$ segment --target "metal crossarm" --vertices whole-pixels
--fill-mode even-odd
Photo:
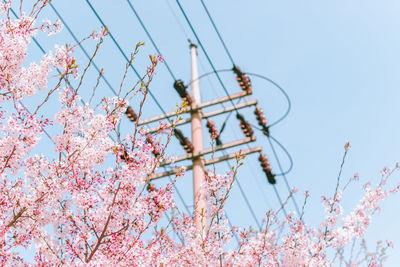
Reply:
[[[222,114],[230,112],[236,109],[237,110],[245,108],[251,106],[257,105],[257,100],[252,100],[232,106],[226,107],[218,110],[205,113],[203,113],[202,118],[205,119],[216,116]],[[183,125],[184,124],[189,123],[192,121],[189,119],[180,119],[182,120],[178,120],[175,124],[175,126]],[[160,130],[159,126],[156,127],[151,128],[146,132],[151,133],[152,133],[156,132]],[[167,127],[171,127],[172,125],[167,123]]]
[[[203,103],[197,106],[196,109],[200,109],[208,107],[222,103],[230,101],[232,99],[238,99],[250,95],[246,92],[238,92],[240,93],[233,94],[229,97],[224,97],[206,102]],[[150,118],[139,121],[138,126],[143,125],[159,121],[164,119],[173,117],[177,115],[176,111],[172,111],[174,112],[171,112],[160,115]],[[189,113],[192,109],[189,107],[182,110],[182,114]]]
[[[205,166],[214,164],[235,158],[237,155],[237,153],[233,153],[220,157],[207,160],[203,160],[203,165]],[[175,168],[175,169],[168,171],[155,174],[151,176],[150,180],[153,180],[161,178],[169,175],[173,175],[181,171],[181,168]],[[242,155],[246,155],[254,153],[258,153],[262,151],[262,148],[259,146],[245,150],[242,150],[240,154]],[[185,167],[186,170],[190,170],[194,167],[191,165]]]
[[[239,145],[245,144],[256,141],[256,137],[252,137],[250,138],[246,138],[228,143],[219,146],[211,147],[202,151],[202,152],[194,154],[193,153],[189,153],[175,158],[173,162],[169,161],[163,162],[161,162],[160,166],[165,166],[170,164],[194,158],[195,157],[200,157],[217,151],[224,150],[230,148],[235,147]]]

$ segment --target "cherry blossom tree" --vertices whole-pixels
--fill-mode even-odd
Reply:
[[[368,253],[361,242],[362,257],[345,259],[343,255],[346,248],[356,240],[362,240],[370,223],[371,217],[379,208],[379,203],[390,194],[397,192],[399,188],[385,188],[385,184],[397,166],[393,170],[385,169],[377,186],[365,185],[365,194],[353,211],[345,216],[341,204],[343,190],[359,176],[354,176],[344,187],[340,187],[340,174],[333,198],[323,197],[322,204],[326,214],[317,228],[310,227],[303,219],[303,214],[290,213],[282,222],[279,216],[282,209],[267,211],[262,232],[230,227],[223,210],[244,157],[238,152],[235,167],[222,175],[206,170],[207,183],[203,185],[206,192],[207,210],[196,217],[204,221],[204,229],[197,229],[192,215],[183,213],[174,202],[173,184],[184,174],[184,168],[166,187],[157,187],[150,183],[151,176],[165,157],[165,150],[171,138],[173,128],[166,128],[154,136],[150,136],[136,126],[133,135],[121,136],[118,127],[132,97],[140,98],[139,119],[157,65],[163,61],[159,56],[150,56],[150,63],[145,75],[132,89],[113,98],[103,98],[100,104],[94,107],[90,100],[86,103],[78,93],[85,80],[86,73],[102,42],[107,36],[107,29],[92,33],[87,38],[98,41],[88,66],[80,68],[73,54],[74,45],[62,45],[46,53],[40,62],[28,62],[28,49],[34,37],[39,34],[57,34],[62,28],[61,22],[38,21],[38,16],[49,1],[41,0],[35,3],[28,15],[21,12],[20,18],[12,19],[10,15],[10,2],[0,2],[0,100],[2,104],[0,108],[0,263],[7,266],[28,264],[55,266],[61,265],[186,266],[331,266],[337,259],[353,267],[360,264],[374,266],[381,265],[389,243],[381,245],[379,252]],[[39,142],[49,131],[54,132],[50,137],[54,145],[53,155],[45,155],[36,153]],[[58,97],[60,108],[53,117],[45,112],[47,101]],[[41,99],[37,105],[24,106],[24,101],[33,97]],[[23,250],[34,252],[34,262],[27,262]],[[229,244],[235,235],[239,237],[238,247],[234,249]],[[142,44],[139,42],[132,56],[130,64]],[[346,143],[343,163],[349,148]],[[179,240],[172,238],[173,233],[179,236]],[[76,81],[77,86],[72,86],[70,81]],[[306,192],[304,206],[309,196]],[[164,139],[157,138],[160,134]]]

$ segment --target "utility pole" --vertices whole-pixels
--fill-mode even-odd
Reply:
[[[251,126],[239,112],[240,109],[248,108],[254,106],[256,107],[255,113],[256,117],[266,134],[269,134],[265,118],[261,109],[257,108],[258,101],[250,99],[242,103],[234,104],[232,100],[243,98],[252,94],[250,79],[236,66],[232,69],[237,81],[242,92],[237,93],[202,103],[201,99],[199,81],[197,58],[197,48],[195,44],[190,44],[191,64],[191,94],[188,93],[187,87],[182,80],[176,80],[173,86],[183,100],[188,103],[188,107],[184,108],[181,115],[186,115],[190,114],[190,118],[182,118],[173,125],[169,123],[166,125],[170,127],[175,126],[173,133],[180,143],[186,152],[186,154],[176,157],[175,162],[188,160],[192,160],[192,165],[185,166],[186,170],[193,170],[193,176],[194,221],[198,232],[204,234],[206,231],[207,223],[206,198],[203,185],[206,183],[205,176],[206,171],[205,166],[216,164],[225,161],[236,158],[236,153],[227,154],[219,157],[208,159],[205,156],[212,153],[251,143],[256,141]],[[236,112],[236,116],[240,123],[239,125],[246,138],[222,144],[218,133],[214,123],[209,118],[229,112]],[[241,155],[246,155],[256,153],[260,154],[259,159],[271,185],[275,183],[274,175],[272,174],[270,165],[260,146],[241,150]],[[207,127],[212,137],[217,141],[217,145],[209,148],[203,148],[202,120],[207,119]],[[138,127],[176,116],[176,112],[172,111],[167,113],[150,118],[144,119],[137,122]],[[152,174],[150,180],[160,179],[166,176],[177,174],[181,169],[181,167],[166,171]],[[192,142],[176,127],[191,122]],[[212,107],[229,101],[232,105],[227,107],[203,113],[201,109]],[[130,106],[125,112],[131,121],[136,121],[138,117]],[[147,129],[148,134],[152,134],[160,130],[160,126]],[[160,163],[160,166],[167,166],[173,162],[165,160]],[[151,137],[147,142],[151,141]]]
[[[192,82],[191,87],[192,107],[191,116],[192,141],[194,149],[193,150],[193,154],[200,153],[203,149],[202,119],[201,111],[199,107],[201,103],[201,98],[199,82],[197,55],[197,48],[195,44],[190,44],[191,62],[191,78]],[[206,210],[206,205],[204,195],[204,189],[203,189],[205,181],[203,158],[200,156],[192,158],[193,170],[193,196],[195,223],[199,232],[204,231],[207,223]]]

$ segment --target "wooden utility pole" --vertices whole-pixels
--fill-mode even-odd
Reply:
[[[191,120],[192,138],[193,148],[193,154],[200,153],[203,149],[202,119],[201,110],[197,108],[201,103],[201,98],[199,82],[197,55],[197,48],[194,44],[190,44],[191,62],[191,81],[192,79],[191,88],[192,105]],[[199,157],[192,157],[193,169],[193,198],[195,210],[194,217],[195,215],[195,223],[198,230],[204,231],[207,223],[206,208],[203,185],[205,182],[203,159],[200,155]]]

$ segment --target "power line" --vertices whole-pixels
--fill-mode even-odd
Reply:
[[[252,207],[251,206],[249,201],[238,179],[236,177],[235,180],[237,183],[241,193],[247,205],[248,206],[252,216],[260,230],[261,230],[261,226],[258,220]],[[232,169],[232,165],[228,162],[230,161],[226,161],[226,162],[230,169]],[[227,155],[226,154],[223,150],[223,155]]]
[[[292,193],[292,189],[290,187],[287,179],[282,167],[279,159],[276,152],[274,147],[271,141],[271,137],[268,137],[268,140],[272,150],[275,158],[278,164],[280,170],[284,179],[284,181],[286,185],[287,189],[289,192],[289,194]],[[295,199],[293,195],[291,198],[293,203],[295,207],[297,212],[298,212],[298,216],[302,216],[301,215],[299,208]]]
[[[243,73],[245,74],[257,77],[267,81],[276,87],[284,96],[287,101],[288,106],[284,114],[278,119],[274,122],[268,125],[270,128],[276,125],[286,118],[290,112],[291,110],[291,102],[289,97],[286,91],[276,82],[270,78],[266,77],[266,76],[254,73],[248,72]],[[224,72],[232,72],[232,69],[219,69],[221,70],[207,72],[199,76],[199,78],[190,82],[185,85],[188,86],[192,83],[203,78],[212,74]]]
[[[74,40],[79,46],[87,58],[90,60],[90,56],[89,55],[81,43],[77,38],[71,29],[60,14],[50,1],[49,4],[52,9],[61,21]],[[116,95],[118,94],[108,81],[104,75],[101,75],[101,77],[112,92]],[[100,69],[92,60],[92,63],[96,70],[100,73]]]
[[[130,7],[132,11],[135,15],[146,34],[155,48],[156,50],[159,55],[162,55],[160,51],[154,41],[152,37],[145,26],[140,17],[134,8],[130,0],[127,0],[127,2]],[[168,71],[174,80],[176,80],[176,78],[168,64],[165,58],[163,56],[163,60],[166,67]]]
[[[219,75],[215,67],[207,53],[205,49],[191,23],[181,5],[179,1],[180,0],[176,0],[177,3],[189,26],[197,41],[206,57],[209,63],[216,75],[218,80],[226,94],[229,98],[229,93],[226,88]],[[233,106],[235,106],[235,105],[231,98],[230,101]],[[235,111],[238,112],[236,108],[235,107]]]
[[[293,161],[290,155],[290,154],[284,146],[277,140],[271,136],[267,137],[270,138],[274,140],[282,149],[286,154],[287,155],[290,162],[290,166],[288,170],[287,171],[283,171],[279,158],[278,158],[272,143],[270,143],[272,149],[277,162],[280,169],[281,173],[277,174],[279,176],[283,176],[285,184],[286,184],[289,194],[291,193],[291,189],[287,179],[286,174],[290,172],[292,168],[293,164]],[[285,91],[275,82],[268,78],[261,75],[255,74],[248,74],[250,75],[254,75],[260,78],[266,79],[266,80],[270,82],[274,85],[283,93],[286,98],[288,102],[288,108],[285,114],[278,121],[273,124],[275,124],[280,121],[284,118],[286,117],[290,110],[291,104],[290,99]],[[283,205],[281,198],[278,191],[276,189],[274,184],[273,186],[276,194],[281,206]],[[300,214],[298,206],[296,200],[292,196],[292,200],[297,211],[299,215]],[[223,128],[224,126],[226,121],[228,120],[231,113],[229,113],[227,118],[226,119],[223,124]],[[209,73],[204,74],[200,77],[204,77],[208,74],[211,74],[215,72],[211,72]],[[259,127],[254,127],[258,130],[261,130],[257,128]],[[287,213],[284,209],[284,213],[287,214]],[[228,71],[226,70],[221,70],[224,71]],[[249,147],[248,143],[247,146]]]
[[[144,24],[140,18],[140,17],[134,8],[130,0],[127,0],[128,4],[133,12],[140,23],[145,32],[155,48],[160,55],[161,55],[161,53],[147,29]],[[261,228],[261,226],[258,221],[254,211],[250,204],[246,195],[245,194],[243,189],[238,180],[237,181],[237,182],[243,197],[249,209],[259,228]],[[164,57],[164,63],[165,63],[168,70],[173,79],[176,80],[176,78],[169,66]],[[231,223],[227,215],[227,217],[228,221],[231,227],[232,229],[232,227]],[[237,240],[237,236],[235,234],[235,236]],[[231,167],[230,165],[229,163],[229,167]]]
[[[266,80],[271,83],[277,88],[280,90],[287,100],[288,104],[288,107],[284,115],[275,122],[274,123],[269,125],[268,127],[271,127],[275,125],[284,119],[289,113],[291,109],[291,103],[290,99],[288,95],[282,87],[271,79],[262,75],[257,74],[253,73],[246,73],[246,74],[255,76],[260,78]],[[290,162],[290,166],[288,170],[283,172],[280,162],[278,158],[276,156],[276,159],[281,170],[281,173],[277,174],[277,176],[283,176],[288,189],[290,194],[291,190],[287,180],[286,175],[288,173],[291,171],[293,165],[293,161],[290,155],[290,154],[284,146],[274,138],[270,136],[282,149],[288,157],[288,158]],[[200,79],[207,76],[211,74],[215,74],[214,70],[213,72],[209,72],[201,75],[198,79]],[[275,185],[273,185],[279,201],[281,205],[283,204],[278,192],[275,187]],[[216,71],[218,72],[225,72],[232,71],[229,69],[225,69],[221,70]],[[224,122],[222,127],[225,127],[224,126],[226,122],[229,118],[231,114],[230,112]],[[298,210],[298,206],[294,199],[295,198],[293,198],[297,212]],[[189,84],[190,84],[195,81],[190,81]],[[257,127],[254,127],[258,130],[261,130]],[[285,210],[285,214],[287,214],[286,212]]]
[[[179,20],[170,3],[169,4],[169,0],[166,0],[168,7],[175,20],[179,26],[181,31],[185,36],[188,41],[189,39],[189,37],[185,30],[184,26],[182,24]]]
[[[86,56],[90,59],[90,57],[78,40],[75,35],[66,23],[59,13],[51,3],[50,2],[51,7],[56,14],[60,19],[62,22],[66,27],[68,31],[74,39],[79,45],[82,50]],[[45,54],[45,51],[38,41],[33,36],[33,39],[35,43],[41,51]],[[111,91],[116,95],[117,95],[115,91],[105,77],[103,77],[104,80],[108,86]],[[175,188],[184,205],[188,212],[189,214],[189,212],[188,208],[183,199],[178,189],[174,186]],[[254,212],[248,202],[247,197],[243,195],[245,198],[253,215],[254,216],[255,216]],[[52,141],[53,141],[48,133],[43,129],[47,137]],[[232,225],[226,213],[226,216],[229,224],[232,229]],[[18,17],[12,8],[11,10],[15,17],[19,18]],[[98,72],[100,72],[100,69],[92,62]],[[239,242],[238,238],[235,234],[236,241]],[[180,236],[176,233],[177,237],[182,240]],[[243,190],[238,182],[240,188],[242,192]],[[256,221],[260,228],[260,226],[257,220]],[[171,180],[170,176],[168,176],[170,180],[171,182]],[[82,99],[81,102],[85,103]],[[114,138],[110,136],[111,140],[112,139]],[[104,27],[106,26],[102,23]],[[111,38],[115,41],[113,37]],[[118,44],[116,45],[120,48]],[[60,72],[59,70],[56,71]]]
[[[108,34],[111,38],[114,43],[117,47],[120,52],[127,62],[128,64],[130,61],[118,43],[115,39],[111,32],[106,26],[94,8],[89,1],[90,0],[85,0],[88,5],[97,18],[104,28],[107,28]],[[155,97],[152,92],[148,89],[149,94],[159,108],[164,114],[166,113],[165,111]],[[129,66],[134,72],[138,78],[142,81],[143,81],[142,78],[134,67],[133,67],[131,63]]]
[[[213,27],[217,34],[228,56],[234,67],[236,65],[222,37],[218,30],[214,21],[207,8],[203,0],[200,0],[202,4],[202,5],[206,12],[211,22]]]
[[[261,185],[260,185],[258,180],[256,178],[255,180],[256,182],[258,186],[257,185],[258,190],[260,190],[262,196],[267,204],[269,205],[268,201],[265,195],[264,191],[261,190]],[[207,80],[209,83],[215,96],[216,96],[215,89],[212,82],[211,81],[208,76],[203,76],[202,74],[203,77],[207,77]],[[203,70],[205,73],[205,68],[200,59],[199,57],[198,61],[200,64],[200,66]],[[241,192],[243,193],[244,191],[241,186],[239,182],[239,179],[236,179]],[[250,172],[251,171],[253,175],[251,176],[254,178],[256,176],[253,168],[250,168]],[[237,132],[232,129],[234,127],[231,127],[231,129],[234,134],[237,139],[238,137]],[[244,196],[246,203],[249,203],[246,196]],[[239,103],[242,98],[241,98],[237,101],[237,105]],[[221,106],[224,107],[223,103],[220,103]],[[220,129],[219,133],[221,134],[222,131]],[[224,121],[223,126],[226,122],[226,119],[225,122]],[[230,164],[229,166],[228,164],[229,168],[231,168]],[[231,112],[228,114],[232,114]],[[250,163],[251,164],[252,164],[251,160]],[[250,212],[254,213],[253,211]]]
[[[275,86],[284,96],[286,98],[288,106],[286,112],[276,121],[268,126],[269,127],[273,127],[287,117],[291,109],[291,102],[289,97],[285,90],[277,83],[271,79],[263,75],[261,75],[259,74],[246,72],[245,74],[263,79],[269,82]]]
[[[261,228],[261,225],[260,225],[253,209],[242,187],[240,183],[238,178],[236,176],[235,180],[237,183],[244,200],[245,200],[246,204],[247,205],[254,220],[255,220],[258,227]],[[207,81],[208,81],[213,90],[212,90],[215,96],[216,95],[214,86],[213,85],[208,77],[207,76]],[[204,72],[205,70],[201,60],[199,58],[198,63],[199,61],[200,65]],[[262,190],[261,193],[263,197],[265,201],[266,199],[266,197]],[[230,170],[232,167],[229,163],[228,161],[227,163]],[[237,136],[237,135],[235,131],[232,132],[235,134],[236,138]],[[223,103],[220,103],[221,106],[224,107]],[[224,153],[223,151],[223,155],[226,155],[225,151]],[[254,171],[252,170],[254,169],[250,168],[252,172]],[[260,187],[256,187],[259,188],[260,190]],[[231,114],[231,113],[232,112],[228,113]],[[258,182],[258,180],[255,181]]]

